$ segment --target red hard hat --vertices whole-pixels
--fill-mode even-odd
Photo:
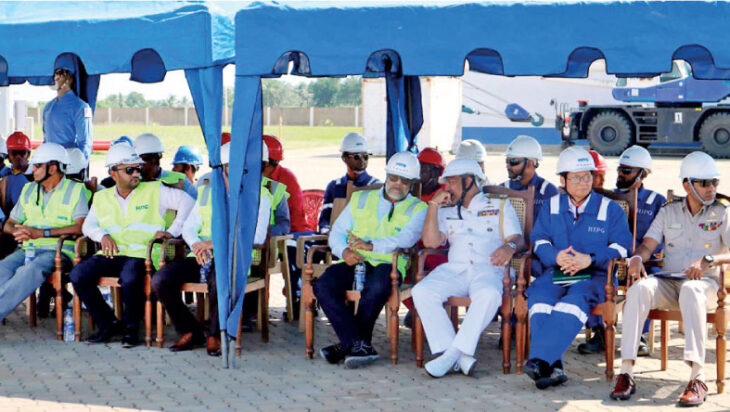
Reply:
[[[23,133],[19,131],[16,131],[7,138],[6,145],[8,150],[24,150],[31,151],[31,143],[29,138]]]
[[[231,141],[231,134],[228,132],[222,132],[221,137],[221,145],[228,143]]]
[[[421,150],[417,157],[420,163],[426,163],[435,165],[445,169],[445,163],[443,158],[441,154],[436,150],[432,148],[428,147]]]
[[[268,149],[269,155],[269,160],[279,161],[283,160],[283,147],[281,142],[276,136],[268,135],[263,135],[263,140],[266,145]]]
[[[590,150],[589,153],[592,157],[593,159],[598,173],[602,173],[605,174],[608,168],[607,163],[605,159],[602,155],[597,152],[593,150]]]

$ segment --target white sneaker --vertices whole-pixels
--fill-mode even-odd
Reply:
[[[436,378],[440,378],[446,375],[450,371],[455,370],[455,366],[459,363],[453,359],[442,354],[442,355],[426,363],[424,367],[429,376]]]
[[[474,370],[477,360],[473,357],[466,355],[462,355],[459,359],[458,364],[460,369],[463,374],[467,376],[471,376]]]

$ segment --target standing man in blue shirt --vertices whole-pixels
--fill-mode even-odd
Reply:
[[[93,112],[89,105],[77,96],[73,89],[75,80],[76,69],[71,62],[59,61],[53,75],[53,79],[58,96],[46,104],[43,111],[43,122],[44,142],[56,143],[61,145],[65,148],[79,148],[88,160],[92,150],[92,128]]]
[[[535,187],[534,219],[533,222],[537,222],[537,216],[546,200],[559,193],[554,185],[538,175],[536,171],[542,158],[542,151],[541,146],[535,138],[525,135],[520,135],[510,143],[505,154],[506,160],[506,164],[509,180],[501,184],[502,186],[510,189],[519,191],[526,190],[531,186]]]

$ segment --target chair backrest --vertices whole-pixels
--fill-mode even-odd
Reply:
[[[616,202],[622,209],[628,218],[629,228],[632,234],[632,253],[636,246],[636,232],[637,224],[636,226],[638,198],[638,191],[635,189],[625,193],[621,192],[615,192],[603,189],[594,189],[594,191]]]
[[[318,220],[323,204],[324,191],[319,189],[309,189],[303,191],[303,206],[306,225],[308,230],[316,232],[318,231]]]
[[[524,240],[527,246],[527,250],[530,250],[529,241],[529,236],[534,224],[534,215],[533,211],[534,207],[535,187],[530,185],[527,190],[519,191],[500,186],[493,186],[489,185],[482,188],[483,193],[489,198],[504,199],[508,199],[510,203],[515,211],[521,226],[523,233]],[[521,263],[519,259],[512,259],[511,264],[518,271],[520,262]]]

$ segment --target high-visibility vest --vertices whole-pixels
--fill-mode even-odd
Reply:
[[[126,215],[124,215],[115,193],[115,187],[102,190],[96,193],[94,203],[99,226],[112,237],[118,248],[121,256],[141,258],[146,258],[146,253],[149,242],[154,239],[156,232],[165,230],[165,224],[163,216],[159,213],[160,195],[160,180],[150,182],[142,182],[129,194]],[[153,251],[153,263],[158,264],[160,255],[160,249],[158,244]]]
[[[53,191],[49,199],[48,204],[44,204],[42,187],[40,195],[41,199],[37,203],[38,189],[38,183],[34,182],[28,183],[23,187],[19,201],[22,205],[26,220],[25,222],[28,226],[44,230],[72,226],[74,223],[73,214],[80,200],[83,185],[64,178],[59,182],[59,186]],[[23,250],[28,249],[31,242],[34,248],[55,250],[58,243],[58,238],[39,238],[23,242]],[[70,240],[64,242],[62,250],[69,258],[73,259],[74,241]]]
[[[275,225],[275,212],[280,204],[284,198],[288,199],[291,195],[286,191],[287,187],[285,184],[278,182],[266,177],[262,176],[261,185],[262,185],[262,189],[266,189],[270,195],[271,203],[271,212],[270,225]],[[271,183],[271,191],[268,190],[268,184]]]
[[[388,214],[378,221],[378,206],[382,189],[359,191],[352,195],[348,205],[352,213],[353,219],[353,225],[351,232],[356,236],[366,241],[370,240],[395,236],[407,225],[415,213],[426,209],[427,205],[416,198],[409,196],[403,200],[395,203],[393,214],[389,220]],[[359,250],[355,251],[364,256],[365,260],[374,266],[385,263],[392,264],[393,257],[392,253],[384,254],[366,251]],[[398,270],[404,277],[408,261],[402,257],[398,261]]]
[[[162,170],[159,180],[168,185],[181,190],[184,190],[184,184],[187,177],[182,173]],[[176,212],[172,210],[167,210],[163,217],[165,221],[165,227],[168,228],[172,225],[176,217]]]

